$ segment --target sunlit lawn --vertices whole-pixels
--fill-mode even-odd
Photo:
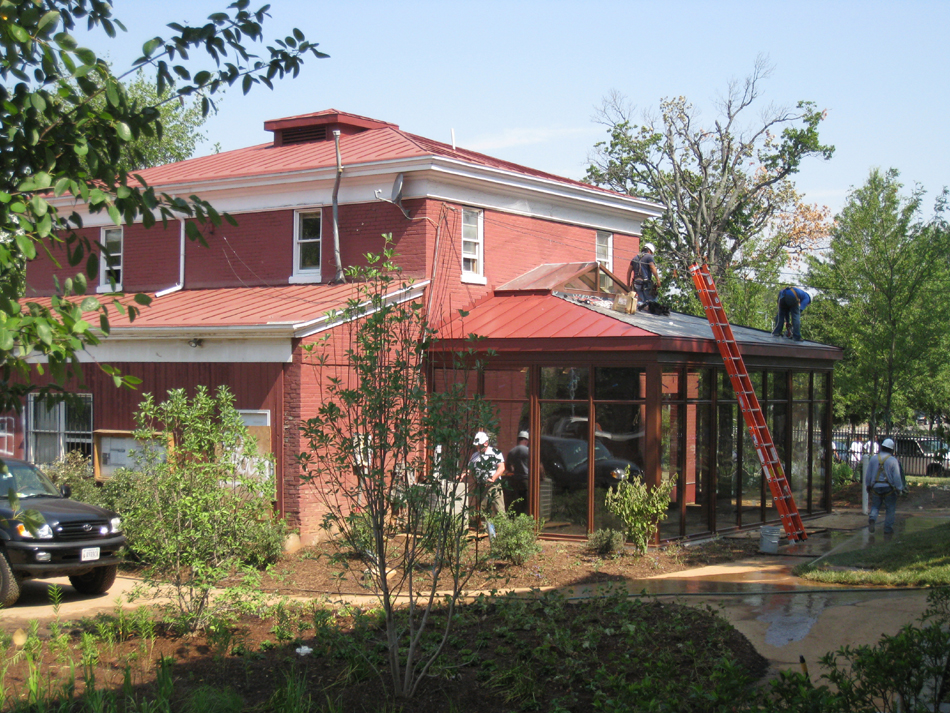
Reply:
[[[828,556],[798,567],[793,571],[796,575],[809,580],[828,583],[884,585],[889,586],[941,586],[950,585],[950,522],[909,533],[898,534],[888,541],[868,549],[845,552]],[[883,535],[877,534],[878,539],[883,539]]]

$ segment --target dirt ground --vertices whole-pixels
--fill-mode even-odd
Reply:
[[[491,559],[485,567],[476,570],[465,587],[465,591],[483,591],[559,587],[636,580],[708,565],[728,562],[755,555],[758,549],[759,539],[727,538],[692,546],[674,545],[651,549],[646,555],[600,556],[588,551],[584,542],[539,541],[542,551],[522,565]],[[333,563],[334,546],[326,543],[306,548],[284,558],[265,578],[263,586],[268,593],[298,596],[316,596],[322,594],[367,594],[369,585],[360,562],[354,558],[341,563]],[[487,547],[487,540],[481,540],[480,547]]]

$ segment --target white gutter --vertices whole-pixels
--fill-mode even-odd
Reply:
[[[361,311],[357,317],[346,319],[341,317],[339,312],[324,315],[317,319],[294,325],[295,337],[302,338],[323,332],[350,321],[370,315],[378,310],[368,308],[371,302],[365,301],[358,306]],[[408,286],[386,296],[384,305],[394,305],[420,298],[424,293],[426,287],[431,283],[428,279]]]

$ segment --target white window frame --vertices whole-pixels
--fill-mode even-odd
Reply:
[[[124,228],[120,226],[101,227],[100,234],[100,245],[104,247],[107,243],[107,233],[118,231],[120,247],[118,253],[113,253],[108,259],[104,252],[100,254],[99,277],[98,293],[107,293],[113,291],[109,278],[109,272],[114,271],[118,272],[115,287],[115,291],[121,291],[124,278],[123,268],[124,254]],[[109,264],[110,259],[114,261],[117,260],[118,264]]]
[[[56,435],[56,455],[54,460],[61,457],[67,453],[67,443],[74,445],[82,443],[86,446],[85,450],[91,455],[93,451],[93,434],[94,418],[92,393],[73,394],[89,403],[89,416],[88,431],[67,431],[67,409],[69,405],[66,401],[61,401],[52,406],[53,417],[55,424],[53,429],[44,429],[42,433]],[[35,412],[36,407],[43,404],[43,400],[37,398],[37,394],[30,393],[27,399],[27,422],[26,445],[27,459],[33,462],[37,462],[36,436],[37,432]]]
[[[323,228],[325,224],[322,207],[313,207],[315,208],[299,209],[294,212],[293,264],[293,272],[288,282],[295,284],[316,283],[321,281],[322,267],[323,237]],[[318,240],[320,247],[320,267],[304,269],[300,267],[301,251],[301,229],[303,218],[317,214],[320,219],[320,236]],[[303,242],[317,242],[311,239]]]
[[[602,266],[613,273],[613,233],[606,231],[597,230],[595,236],[595,260]],[[607,290],[610,279],[605,275],[600,275],[601,289]]]
[[[471,208],[462,208],[461,235],[461,279],[463,283],[486,285],[488,280],[485,275],[484,256],[484,210]],[[470,235],[466,236],[466,227],[472,227],[471,217],[475,217],[475,236]],[[474,245],[474,255],[470,251],[467,255],[465,251],[466,244]],[[475,261],[475,270],[467,269],[467,261]],[[469,222],[465,222],[468,217]]]
[[[15,436],[15,419],[11,416],[4,416],[0,418],[0,455],[10,456],[14,456]]]

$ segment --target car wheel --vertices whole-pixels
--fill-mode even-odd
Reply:
[[[929,477],[942,477],[944,474],[944,470],[940,463],[931,463],[927,468],[926,475]]]
[[[70,576],[69,580],[72,585],[79,593],[88,595],[105,593],[110,588],[116,579],[117,571],[117,565],[107,565],[109,566],[98,567],[85,574],[76,576]]]
[[[21,578],[13,571],[4,552],[0,552],[0,607],[4,608],[12,606],[18,599],[20,595],[20,590]]]

